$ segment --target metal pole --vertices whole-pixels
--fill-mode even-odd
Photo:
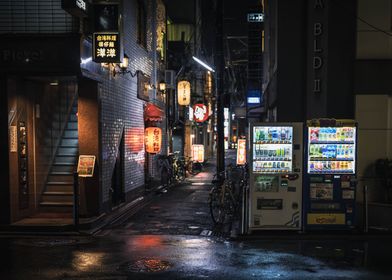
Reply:
[[[216,21],[217,30],[216,31],[216,61],[215,61],[217,68],[216,82],[217,82],[216,98],[217,106],[217,174],[225,170],[224,151],[224,110],[223,106],[224,82],[224,73],[225,67],[223,52],[223,0],[217,0]]]
[[[76,172],[74,172],[73,177],[74,181],[73,188],[74,195],[73,196],[73,214],[74,226],[77,231],[79,228],[79,190],[78,173]]]
[[[363,195],[364,203],[363,209],[364,207],[363,213],[364,211],[364,232],[367,233],[368,233],[368,187],[366,184],[363,189]]]

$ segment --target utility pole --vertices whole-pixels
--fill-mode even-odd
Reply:
[[[216,93],[217,115],[217,173],[221,172],[225,170],[224,149],[224,110],[223,106],[224,86],[224,72],[225,68],[223,46],[223,0],[217,0],[216,13],[216,49],[215,64],[217,69],[216,80]]]

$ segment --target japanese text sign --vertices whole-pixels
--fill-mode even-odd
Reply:
[[[237,157],[236,164],[239,165],[244,165],[246,162],[246,139],[238,139],[237,152]]]
[[[93,33],[93,60],[98,63],[118,63],[122,61],[121,52],[121,44],[120,37],[118,32],[101,32],[97,33]]]

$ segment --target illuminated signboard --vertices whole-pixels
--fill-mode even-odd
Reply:
[[[193,106],[193,110],[194,120],[197,122],[203,122],[207,120],[209,116],[208,113],[208,109],[206,105],[202,104],[196,104]]]
[[[264,14],[262,13],[249,13],[247,16],[247,21],[250,22],[263,22],[264,20]]]
[[[121,48],[121,44],[120,37],[118,32],[100,32],[96,33],[93,33],[93,61],[100,63],[120,63],[122,60]]]
[[[191,92],[190,82],[185,80],[183,81],[178,82],[177,88],[178,100],[178,104],[184,106],[186,106],[190,104],[190,100]]]
[[[246,139],[238,139],[237,152],[237,157],[236,164],[239,165],[244,165],[246,162]]]
[[[257,106],[261,105],[262,101],[261,91],[257,89],[251,89],[247,91],[247,102],[248,106]]]
[[[192,157],[193,161],[200,162],[204,162],[204,146],[199,144],[193,144],[192,147]]]

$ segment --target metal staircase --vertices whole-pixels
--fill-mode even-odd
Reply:
[[[77,109],[77,101],[75,101],[70,113],[58,146],[56,153],[49,171],[45,187],[41,197],[40,208],[42,212],[50,211],[53,212],[71,212],[73,205],[73,173],[76,169],[78,154],[78,132]]]

